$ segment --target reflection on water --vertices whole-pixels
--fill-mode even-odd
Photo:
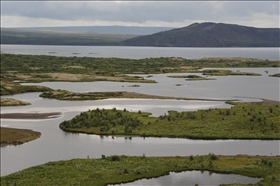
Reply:
[[[208,57],[241,57],[258,59],[279,60],[279,48],[275,47],[267,47],[263,48],[259,47],[249,48],[241,47],[243,48],[235,48],[231,47],[227,48],[208,48],[174,47],[148,47],[106,46],[70,46],[36,45],[6,45],[1,44],[1,51],[8,53],[17,54],[45,55],[61,56],[96,57],[112,57],[134,59],[152,58],[167,57],[182,57],[188,59],[194,59]]]
[[[153,186],[172,186],[170,185],[177,186],[194,186],[196,183],[200,186],[217,186],[221,184],[254,184],[261,180],[261,178],[252,178],[240,175],[232,174],[219,174],[206,171],[187,171],[178,173],[170,172],[169,175],[168,175],[157,178],[148,179],[144,179],[136,181],[129,183],[122,184],[118,184],[118,186],[148,186],[146,185]]]

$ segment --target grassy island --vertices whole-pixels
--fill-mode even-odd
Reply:
[[[40,97],[47,98],[62,100],[97,100],[113,98],[125,98],[154,99],[168,99],[187,100],[199,100],[199,99],[192,98],[194,99],[188,98],[173,97],[165,96],[161,96],[144,94],[132,92],[124,92],[126,91],[120,92],[90,92],[84,93],[72,92],[64,90],[56,90],[54,91],[48,91],[41,94],[40,93]]]
[[[169,76],[167,77],[174,78],[186,78],[187,81],[200,80],[217,80],[213,78],[209,78],[196,75],[188,75],[186,76]]]
[[[149,74],[172,73],[201,72],[198,69],[205,68],[216,68],[249,67],[280,67],[279,61],[274,61],[240,58],[212,58],[192,59],[176,58],[172,57],[168,58],[155,58],[137,59],[104,58],[84,57],[64,57],[54,56],[32,55],[21,55],[1,53],[1,95],[15,94],[19,93],[41,91],[45,91],[46,87],[24,86],[20,85],[19,82],[38,82],[63,81],[80,82],[103,81],[131,82],[140,83],[154,83],[156,81],[137,76],[129,76],[125,74]],[[237,75],[248,75],[250,74],[237,73],[239,74],[233,73]],[[147,78],[152,76],[148,75]]]
[[[280,77],[280,73],[275,73],[277,74],[269,75],[271,77]]]
[[[274,105],[258,103],[231,103],[235,105],[229,109],[215,109],[201,110],[189,112],[185,112],[169,111],[169,114],[157,117],[149,117],[151,113],[133,112],[129,112],[125,109],[121,111],[121,110],[112,109],[108,110],[101,109],[91,110],[84,112],[70,120],[61,123],[60,128],[65,131],[104,135],[130,135],[148,137],[148,136],[159,137],[174,137],[200,139],[280,139],[280,115],[279,104]]]
[[[1,177],[1,186],[16,185],[20,185],[24,186],[31,185],[40,185],[44,186],[51,185],[78,185],[85,186],[89,185],[98,186],[104,186],[110,184],[124,183],[144,178],[151,178],[166,175],[172,171],[178,172],[192,170],[196,170],[209,171],[224,174],[237,174],[252,177],[264,178],[255,185],[258,186],[278,186],[280,182],[280,160],[278,157],[256,156],[238,156],[234,157],[226,156],[219,156],[212,154],[201,156],[177,157],[161,157],[129,156],[115,156],[117,155],[106,157],[103,154],[101,159],[76,159],[64,161],[51,162],[33,167],[11,174],[7,176]],[[236,186],[236,184],[231,184]]]
[[[8,144],[15,145],[22,144],[29,141],[34,140],[40,137],[42,133],[34,131],[25,129],[20,129],[12,128],[0,127],[1,133],[1,145],[10,145]]]
[[[180,97],[168,96],[162,96],[145,94],[133,92],[120,91],[112,92],[87,92],[83,93],[79,92],[73,92],[65,90],[61,90],[59,89],[57,90],[47,91],[40,94],[39,96],[45,98],[73,101],[78,100],[99,100],[113,98],[118,98],[139,99],[162,99],[183,100],[191,100],[212,101],[237,101],[236,99],[230,100],[225,100],[209,99],[189,98]],[[181,84],[177,84],[176,86],[182,86]],[[139,86],[134,86],[137,87]]]
[[[233,72],[229,70],[220,70],[214,69],[216,70],[212,69],[214,70],[203,70],[203,75],[207,75],[220,76],[237,75],[253,76],[261,76],[261,74],[249,72]]]
[[[18,100],[17,100],[10,98],[0,98],[1,102],[0,106],[19,106],[30,105],[30,103]]]

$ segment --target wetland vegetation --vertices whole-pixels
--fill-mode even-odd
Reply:
[[[280,73],[275,73],[277,74],[270,75],[268,76],[275,77],[280,77]]]
[[[19,83],[24,82],[68,81],[110,81],[144,83],[155,83],[155,81],[138,76],[129,76],[125,74],[146,74],[199,72],[205,75],[249,75],[256,76],[261,74],[242,72],[234,72],[226,70],[210,70],[198,71],[203,68],[261,67],[280,67],[279,61],[274,61],[238,58],[207,58],[191,60],[182,58],[152,58],[135,60],[131,59],[107,58],[75,57],[66,57],[23,55],[7,54],[1,53],[1,95],[8,95],[29,92],[43,92],[40,96],[46,98],[52,98],[62,100],[93,100],[113,98],[124,98],[189,99],[160,96],[156,96],[127,92],[99,92],[77,93],[61,90],[53,90],[49,88],[40,86],[24,86]],[[152,117],[150,113],[140,111],[136,112],[130,112],[125,109],[121,110],[113,109],[107,110],[101,109],[91,110],[84,112],[70,120],[62,122],[59,126],[63,131],[104,135],[111,135],[168,137],[202,139],[280,139],[280,117],[279,104],[249,103],[229,103],[234,105],[229,109],[213,109],[184,112],[171,111],[167,114],[157,117]],[[65,161],[51,162],[26,169],[1,178],[1,185],[94,185],[103,185],[115,183],[129,182],[138,179],[156,177],[164,175],[171,171],[200,170],[206,170],[219,173],[232,173],[255,177],[260,177],[264,179],[256,184],[260,186],[275,186],[280,184],[280,164],[279,157],[243,156],[227,157],[210,154],[203,156],[177,157],[142,157],[115,156],[106,157],[103,155],[101,159],[77,159]],[[1,144],[20,144],[40,137],[40,133],[28,130],[18,129],[12,129],[1,127]],[[203,80],[198,77],[178,77],[174,78],[189,78]],[[279,77],[279,73],[272,76]],[[147,78],[153,76],[148,74]]]
[[[239,58],[216,58],[188,59],[171,57],[167,58],[150,58],[135,60],[137,59],[105,58],[81,57],[61,57],[53,56],[31,55],[20,55],[1,53],[1,95],[7,95],[28,92],[42,92],[50,89],[46,87],[34,86],[24,86],[19,84],[23,82],[41,82],[60,81],[75,82],[108,81],[146,83],[154,83],[156,81],[137,76],[129,76],[125,74],[148,74],[171,73],[199,72],[198,70],[202,68],[247,67],[280,67],[279,61],[274,61]],[[244,72],[235,73],[235,75],[244,75]],[[228,71],[224,71],[219,74],[228,74]],[[215,75],[213,72],[209,72],[209,75]],[[245,73],[245,75],[257,75]]]
[[[279,104],[274,105],[270,104],[254,103],[230,103],[235,105],[229,109],[213,109],[185,112],[169,111],[169,113],[158,117],[151,117],[149,113],[144,113],[140,111],[137,113],[125,110],[118,110],[114,109],[108,110],[101,109],[91,110],[84,112],[70,120],[62,122],[60,125],[60,129],[70,132],[78,132],[103,135],[130,135],[147,137],[151,136],[156,137],[173,137],[199,139],[280,139],[280,115]]]
[[[12,128],[0,127],[1,135],[1,146],[4,145],[8,145],[10,144],[15,145],[22,144],[29,141],[34,140],[40,137],[42,133],[26,129],[20,129]]]
[[[40,97],[45,98],[61,100],[75,101],[78,100],[99,100],[113,98],[118,98],[139,99],[161,99],[182,100],[192,100],[211,101],[238,101],[238,99],[226,100],[211,99],[191,98],[180,97],[168,96],[162,96],[145,94],[133,92],[120,91],[110,92],[73,92],[65,90],[58,89],[58,90],[45,91],[39,95]],[[177,84],[174,86],[182,86],[182,84]],[[131,86],[134,87],[139,87],[137,86]]]
[[[249,72],[233,72],[229,70],[220,70],[215,69],[211,70],[205,70],[203,71],[203,75],[223,76],[234,75],[239,75],[254,76],[261,76],[261,74]]]
[[[186,78],[187,81],[200,80],[217,80],[213,78],[209,78],[196,75],[187,75],[185,76],[168,76],[166,77],[175,78]]]
[[[39,95],[40,97],[47,98],[62,100],[99,100],[113,98],[133,98],[152,99],[168,99],[187,100],[198,100],[200,99],[183,98],[177,97],[161,96],[144,94],[132,92],[124,92],[126,91],[120,92],[88,92],[86,93],[72,92],[64,90],[57,90],[53,91],[46,91]]]
[[[1,102],[0,106],[19,106],[30,105],[30,103],[18,100],[17,100],[10,98],[1,98],[3,97],[0,98]]]
[[[279,157],[256,156],[245,156],[247,155],[233,157],[229,156],[219,156],[210,153],[210,154],[202,156],[176,157],[146,157],[143,153],[143,156],[119,156],[115,155],[106,157],[104,154],[101,159],[75,159],[64,161],[51,162],[33,167],[11,174],[7,176],[1,177],[1,186],[14,185],[43,185],[94,185],[98,186],[129,182],[144,178],[151,178],[166,175],[171,171],[178,172],[190,170],[196,170],[207,171],[224,174],[237,174],[252,177],[264,178],[254,185],[259,186],[278,186],[280,182],[280,161]],[[235,184],[227,184],[230,185],[237,185]]]

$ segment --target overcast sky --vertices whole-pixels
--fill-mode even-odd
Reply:
[[[270,27],[279,28],[279,10],[280,6],[278,1],[198,1],[194,2],[190,1],[119,1],[58,1],[5,1],[1,0],[1,27],[23,27],[56,26],[104,26],[109,25],[132,26],[156,26],[179,27],[187,26],[195,22],[214,22],[236,24],[257,27]]]

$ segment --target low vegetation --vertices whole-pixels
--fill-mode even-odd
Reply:
[[[29,92],[40,92],[49,91],[53,89],[47,87],[41,86],[28,86],[20,85],[20,83],[18,82],[10,82],[6,80],[2,80],[1,78],[0,91],[0,95],[8,95],[24,93]]]
[[[144,94],[132,92],[124,92],[126,91],[120,92],[90,92],[84,93],[76,92],[72,92],[64,90],[56,90],[54,91],[46,91],[39,95],[40,97],[47,98],[62,100],[97,100],[113,98],[133,98],[152,99],[168,99],[187,100],[198,100],[200,99],[183,98],[177,97],[161,96]]]
[[[154,83],[156,81],[137,76],[129,76],[125,74],[156,74],[165,73],[198,72],[198,69],[205,68],[244,67],[280,67],[279,61],[273,61],[252,59],[236,58],[211,58],[193,59],[193,60],[181,58],[155,58],[137,59],[104,58],[84,57],[64,57],[54,56],[32,55],[20,55],[1,53],[1,95],[15,94],[24,92],[45,91],[46,87],[30,86],[23,86],[18,83],[22,82],[39,82],[62,81],[80,82],[103,81],[133,82],[138,83]],[[148,75],[147,78],[152,76]],[[244,75],[242,73],[238,75]]]
[[[203,75],[207,75],[220,76],[235,75],[239,75],[254,76],[261,76],[261,74],[249,72],[233,72],[229,70],[222,70],[212,69],[214,70],[210,69],[212,70],[205,70],[203,71]]]
[[[280,77],[280,73],[275,73],[277,74],[270,75],[268,76],[275,77]]]
[[[17,100],[10,98],[0,98],[1,102],[0,106],[19,106],[30,105],[30,103],[18,100]]]
[[[209,78],[196,75],[188,75],[186,76],[169,76],[167,77],[174,78],[186,78],[187,81],[200,80],[217,80],[213,78]]]
[[[201,156],[177,157],[160,157],[130,156],[119,156],[115,155],[106,157],[104,154],[101,159],[76,159],[64,161],[51,162],[33,167],[11,174],[7,176],[1,177],[1,186],[16,185],[26,186],[29,185],[79,185],[84,186],[89,185],[104,186],[109,184],[113,184],[129,182],[143,178],[151,178],[166,175],[172,171],[178,172],[192,170],[196,170],[209,171],[224,174],[238,174],[251,177],[264,178],[255,185],[258,186],[278,186],[280,182],[280,159],[276,157],[246,156],[229,157],[223,156],[219,156],[212,154]]]
[[[157,117],[149,117],[151,113],[133,112],[128,112],[125,108],[123,111],[114,109],[108,110],[101,109],[91,110],[84,112],[70,120],[61,123],[60,128],[66,131],[73,132],[78,132],[103,135],[133,135],[147,137],[147,136],[162,137],[174,137],[200,139],[280,139],[280,115],[279,104],[274,105],[257,103],[231,103],[236,105],[229,109],[213,109],[185,112],[169,111],[168,115],[164,115]]]
[[[12,128],[0,127],[1,133],[1,146],[3,145],[7,145],[11,144],[14,145],[22,144],[29,141],[34,140],[40,137],[42,133],[34,131],[25,129],[20,129]]]

